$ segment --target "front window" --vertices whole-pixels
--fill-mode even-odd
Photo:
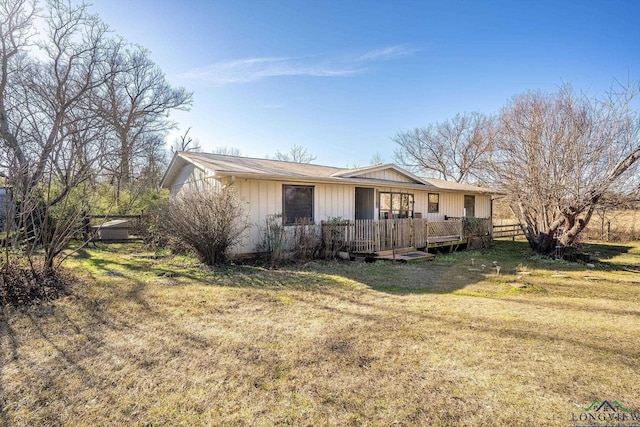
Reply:
[[[314,222],[313,213],[314,186],[287,185],[283,185],[283,219],[285,225],[292,225],[298,222],[305,221],[312,223]]]
[[[379,202],[380,210],[379,215],[380,219],[407,218],[413,218],[414,195],[407,193],[381,192],[379,194]]]
[[[439,194],[432,193],[428,193],[428,213],[438,213],[439,211]]]

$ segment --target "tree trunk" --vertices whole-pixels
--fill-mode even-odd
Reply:
[[[536,235],[529,234],[526,236],[528,240],[530,248],[538,253],[543,254],[549,255],[554,253],[557,245],[558,244],[558,240],[554,238],[552,234],[551,234],[541,232]]]
[[[123,141],[121,148],[121,155],[119,175],[118,180],[120,185],[126,186],[130,181],[131,170],[130,169],[130,153],[129,146]]]

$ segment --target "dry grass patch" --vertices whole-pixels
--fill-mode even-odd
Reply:
[[[314,263],[295,269],[269,270],[244,266],[211,271],[188,257],[157,257],[130,246],[109,246],[84,251],[69,265],[81,279],[70,296],[38,308],[5,311],[0,324],[0,425],[266,425],[571,425],[571,412],[577,413],[596,399],[618,400],[628,408],[640,408],[640,387],[635,378],[640,367],[638,341],[640,337],[640,289],[628,268],[640,262],[640,245],[600,251],[603,258],[591,274],[604,277],[598,281],[584,281],[585,266],[532,257],[521,243],[501,242],[492,250],[439,256],[435,262],[414,265]],[[502,272],[469,270],[472,256],[475,264],[499,262]],[[527,284],[521,288],[510,285],[515,281]],[[556,269],[566,277],[553,279]],[[524,267],[530,273],[518,278]]]

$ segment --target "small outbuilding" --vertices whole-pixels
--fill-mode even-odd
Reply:
[[[97,227],[94,227],[94,231],[96,232],[96,237],[100,240],[104,240],[108,241],[113,240],[127,240],[129,237],[129,233],[130,225],[129,220],[119,219],[106,222]]]

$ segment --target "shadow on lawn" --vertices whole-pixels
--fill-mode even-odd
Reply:
[[[105,400],[120,411],[117,415],[125,416],[127,408],[118,408],[118,383],[128,372],[123,367],[133,366],[131,372],[143,377],[150,371],[162,371],[168,362],[181,358],[190,361],[189,349],[220,349],[234,352],[241,365],[262,363],[264,357],[280,361],[276,347],[259,348],[250,340],[237,342],[232,348],[210,331],[226,327],[241,337],[247,323],[233,323],[243,316],[242,305],[254,305],[259,316],[269,318],[271,307],[285,323],[290,304],[277,302],[272,292],[239,292],[205,309],[211,323],[197,326],[171,311],[175,303],[183,308],[184,314],[208,301],[184,299],[174,300],[184,289],[168,294],[154,294],[160,287],[206,285],[253,290],[296,290],[292,298],[306,306],[332,314],[325,319],[337,319],[336,328],[344,327],[347,335],[323,342],[319,337],[314,345],[335,347],[334,352],[348,352],[350,343],[356,341],[360,329],[349,332],[349,318],[360,319],[366,328],[387,327],[394,329],[398,325],[430,325],[431,329],[468,331],[488,338],[487,342],[498,340],[509,344],[514,339],[543,344],[549,343],[568,357],[590,348],[604,364],[613,347],[621,357],[621,362],[634,369],[638,354],[634,348],[624,346],[625,339],[613,342],[595,340],[589,341],[551,329],[541,328],[537,321],[506,322],[487,313],[474,314],[461,310],[456,316],[420,305],[408,306],[405,298],[395,298],[389,295],[341,291],[350,288],[366,287],[387,294],[449,293],[487,279],[484,273],[472,269],[484,263],[489,270],[494,260],[506,270],[513,271],[532,256],[526,242],[497,241],[492,249],[440,255],[433,262],[418,264],[314,262],[295,269],[268,270],[256,267],[240,266],[212,271],[188,267],[181,269],[173,284],[158,283],[154,279],[171,270],[171,264],[126,256],[119,265],[114,259],[104,259],[88,251],[79,255],[100,276],[87,292],[78,288],[66,302],[27,309],[21,314],[28,322],[19,322],[0,314],[0,364],[11,364],[31,384],[50,393],[50,399],[65,403],[66,395],[76,391],[61,375],[72,376],[91,388],[99,388]],[[32,340],[40,341],[58,357],[40,360],[31,354]],[[0,425],[8,424],[6,388],[0,382]],[[613,249],[608,245],[599,252],[613,255],[626,253],[630,248],[623,246]],[[49,413],[46,424],[63,424],[62,414]],[[93,367],[93,363],[121,366],[122,372],[112,367],[104,371]],[[565,306],[548,303],[546,309],[565,310]],[[620,311],[616,315],[638,315],[632,311]],[[543,304],[537,301],[516,301],[522,304]],[[215,298],[215,291],[199,298]],[[247,299],[249,294],[258,295],[256,300]]]
[[[209,270],[196,262],[189,262],[187,258],[150,259],[130,253],[118,257],[114,248],[98,248],[99,252],[106,249],[105,256],[101,256],[93,250],[84,248],[79,251],[77,257],[89,266],[87,270],[103,275],[139,281],[143,274],[146,282],[153,282],[163,285],[187,285],[194,282],[198,284],[229,287],[283,290],[289,289],[314,291],[323,288],[357,282],[377,291],[393,294],[426,293],[450,293],[485,280],[497,271],[491,268],[496,264],[501,267],[503,275],[513,270],[532,254],[525,241],[496,241],[493,247],[488,249],[437,254],[435,261],[412,264],[405,264],[382,261],[371,263],[313,261],[303,265],[287,266],[277,269],[271,269],[247,265],[240,265],[217,268]],[[129,290],[130,296],[140,301],[135,292]]]
[[[19,344],[16,338],[16,336],[10,324],[6,320],[4,314],[0,314],[0,361],[5,361],[16,360],[18,357],[18,350]],[[8,425],[6,402],[6,398],[4,398],[5,392],[5,388],[2,381],[0,384],[0,425]],[[1,364],[6,365],[6,362]]]
[[[622,262],[612,262],[611,259],[630,253],[635,246],[629,245],[614,245],[598,243],[589,243],[584,246],[584,251],[592,255],[593,261],[596,261],[610,271],[620,271],[625,272],[640,273],[640,263],[631,264]]]
[[[46,400],[40,401],[40,396],[32,393],[27,399],[34,400],[29,404],[40,413],[37,417],[45,425],[59,425],[65,423],[62,412],[47,408],[50,402],[65,402],[78,386],[84,389],[100,389],[100,403],[117,407],[119,399],[117,388],[104,386],[122,380],[111,377],[115,372],[101,369],[94,364],[104,363],[107,368],[113,363],[134,367],[134,371],[146,372],[159,367],[186,348],[206,348],[211,346],[210,342],[190,330],[190,326],[168,316],[166,312],[151,305],[146,294],[149,285],[132,275],[118,274],[118,280],[111,283],[102,276],[94,286],[101,288],[97,293],[75,289],[66,301],[49,303],[20,309],[8,308],[4,313],[0,312],[0,366],[12,366],[33,390],[46,390]],[[8,411],[17,391],[0,382],[0,425],[9,425],[12,419]],[[147,348],[153,346],[157,325],[163,325],[162,334],[168,334],[167,345],[148,353]],[[105,274],[111,271],[108,261],[93,259],[91,264],[104,269]],[[125,337],[118,341],[113,340],[113,335]],[[60,379],[60,372],[64,372],[64,380]],[[81,283],[78,287],[89,286]]]
[[[142,275],[145,281],[165,285],[187,285],[194,282],[198,284],[229,287],[283,290],[289,289],[314,291],[320,288],[343,285],[351,281],[359,283],[377,291],[393,294],[450,293],[497,276],[494,265],[500,266],[502,277],[514,276],[520,267],[529,265],[550,270],[575,271],[584,269],[584,263],[558,262],[532,253],[526,241],[496,240],[491,248],[479,250],[437,254],[435,261],[412,264],[404,264],[381,261],[370,263],[342,262],[310,262],[304,265],[286,266],[279,269],[270,269],[247,265],[240,265],[209,269],[186,257],[180,258],[152,259],[129,253],[120,257],[110,257],[92,256],[92,252],[82,249],[78,254],[96,273],[138,281]],[[632,246],[618,245],[590,244],[584,248],[599,259],[605,270],[640,271],[639,265],[627,265],[606,261],[612,258],[629,252]],[[130,288],[128,296],[140,302],[139,293]]]
[[[496,241],[494,245],[490,248],[479,250],[462,250],[451,253],[438,253],[434,261],[411,264],[403,264],[386,261],[380,261],[370,264],[341,263],[327,264],[326,271],[361,283],[377,291],[393,294],[450,293],[498,275],[494,266],[499,266],[502,276],[516,270],[518,265],[532,254],[526,242],[519,241]],[[318,271],[325,272],[325,268]]]

